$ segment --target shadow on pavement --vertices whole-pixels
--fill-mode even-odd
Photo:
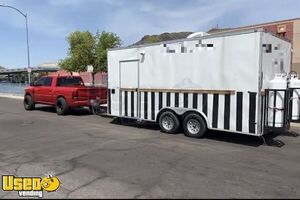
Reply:
[[[137,122],[137,121],[133,119],[123,118],[114,118],[110,123],[112,124],[126,126],[138,128],[142,128],[152,130],[160,130],[160,128],[157,123],[149,122],[144,122],[146,121],[141,122]]]
[[[69,115],[76,116],[80,116],[93,115],[88,109],[82,108],[78,108],[74,109],[70,109],[70,110],[68,114]],[[56,111],[54,107],[50,106],[43,106],[39,107],[36,107],[35,110],[46,112],[53,113],[57,114],[56,113]]]
[[[282,140],[278,138],[279,136],[290,137],[298,137],[300,133],[298,133],[291,131],[283,133],[270,133],[263,136],[265,137],[260,137],[240,134],[222,131],[219,131],[212,130],[208,131],[204,139],[226,142],[237,144],[245,145],[254,147],[258,147],[263,145],[275,147],[283,147],[285,144]],[[149,122],[137,122],[136,120],[124,118],[114,118],[110,123],[112,124],[133,127],[138,128],[142,128],[152,130],[160,130],[160,128],[157,123]],[[178,134],[183,134],[183,130],[181,129]]]
[[[208,131],[204,139],[226,142],[234,143],[244,145],[252,146],[257,147],[264,144],[262,139],[258,137],[251,136],[233,133],[220,131]],[[123,118],[114,118],[110,123],[118,125],[133,127],[139,128],[143,128],[151,130],[160,130],[160,128],[158,124],[157,123],[149,122],[138,123],[136,120]],[[178,134],[183,134],[183,130],[181,129]]]
[[[218,131],[213,130],[209,131],[208,131],[205,137],[206,139],[232,143],[237,144],[250,146],[254,147],[258,147],[264,144],[263,140],[261,138],[253,136],[240,134],[222,131]]]

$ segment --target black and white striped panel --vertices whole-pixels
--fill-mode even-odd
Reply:
[[[121,103],[122,101],[121,110],[121,115],[123,116],[130,117],[134,117],[134,118],[138,117],[138,99],[137,92],[133,91],[122,91],[121,94]]]
[[[210,127],[216,129],[221,129],[256,134],[257,108],[257,93],[253,92],[236,92],[234,95],[230,94],[218,94],[196,93],[188,93],[160,92],[146,91],[144,92],[140,92],[140,98],[141,102],[140,107],[140,115],[141,119],[155,121],[158,113],[161,108],[168,107],[173,107],[192,108],[203,112],[207,117]],[[137,117],[137,92],[123,91],[122,94],[122,116]]]

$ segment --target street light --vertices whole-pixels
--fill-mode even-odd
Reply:
[[[30,74],[31,76],[30,60],[29,45],[28,27],[28,25],[27,14],[24,14],[23,12],[16,8],[15,7],[2,4],[0,4],[0,7],[4,7],[16,10],[18,12],[25,18],[26,24],[26,30],[27,46],[27,53],[28,69],[28,81],[29,85],[31,81],[31,77]]]

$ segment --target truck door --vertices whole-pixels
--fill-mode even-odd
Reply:
[[[139,60],[124,60],[119,63],[120,71],[119,69],[120,75],[120,116],[139,118],[140,112],[140,105],[139,84]]]
[[[43,85],[45,81],[46,77],[43,77],[39,79],[34,83],[34,99],[36,102],[40,102],[42,101],[42,97],[41,92],[43,89]]]
[[[34,92],[35,101],[44,103],[48,103],[50,102],[51,90],[52,77],[43,77],[40,79],[35,83]]]
[[[51,87],[53,79],[52,77],[46,77],[43,88],[42,93],[42,97],[44,102],[51,103],[53,103],[52,98],[51,100],[52,94],[52,89]]]

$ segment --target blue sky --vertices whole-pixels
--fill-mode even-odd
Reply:
[[[45,62],[50,62],[59,60],[63,58],[67,55],[68,46],[66,38],[69,33],[76,30],[88,30],[94,32],[103,30],[117,33],[121,38],[124,45],[129,45],[137,41],[146,34],[158,34],[163,32],[184,31],[205,31],[217,25],[220,27],[231,27],[242,26],[278,20],[300,17],[300,0],[0,0],[0,3],[17,7],[24,12],[28,14],[29,22],[31,57],[32,66]],[[23,67],[27,66],[25,21],[23,17],[16,12],[7,8],[0,7],[0,65],[8,68]]]

